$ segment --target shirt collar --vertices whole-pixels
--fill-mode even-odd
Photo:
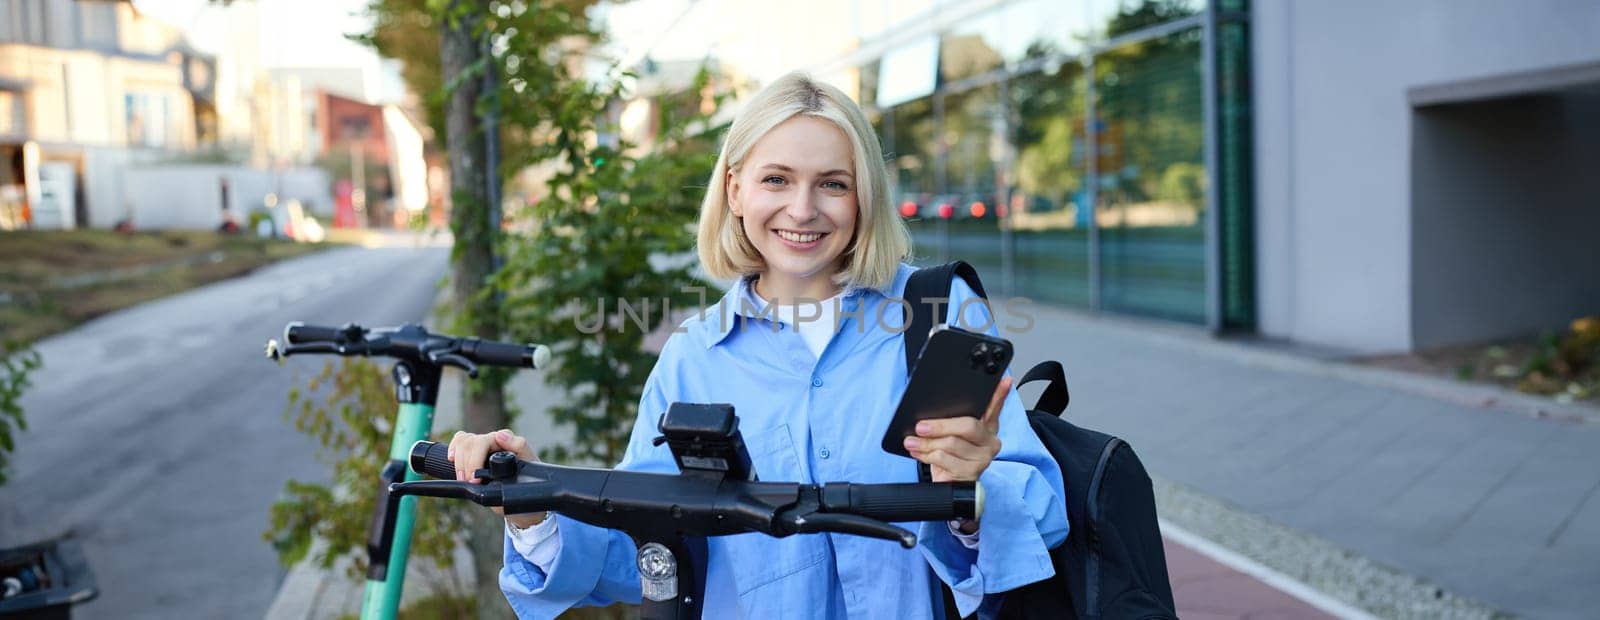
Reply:
[[[710,349],[723,342],[746,321],[753,320],[769,321],[774,314],[765,314],[766,304],[753,290],[756,275],[748,275],[738,279],[713,308],[709,309],[704,320],[710,324],[706,347]],[[853,286],[842,292],[840,305],[842,315],[858,312],[865,295],[879,293],[873,289]]]

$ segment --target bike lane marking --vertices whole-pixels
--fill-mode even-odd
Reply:
[[[1160,520],[1160,528],[1167,550],[1169,570],[1180,617],[1239,617],[1271,611],[1274,617],[1295,618],[1340,618],[1360,620],[1376,620],[1375,616],[1323,593],[1302,582],[1192,533],[1165,520]]]

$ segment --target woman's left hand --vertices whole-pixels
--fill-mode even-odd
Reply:
[[[962,481],[976,481],[994,459],[1001,449],[1001,442],[997,435],[999,417],[1005,398],[1013,383],[1011,377],[1004,377],[998,385],[981,419],[964,416],[920,421],[915,428],[916,435],[905,439],[905,447],[915,459],[929,466],[933,482]]]

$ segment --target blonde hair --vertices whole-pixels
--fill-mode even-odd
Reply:
[[[764,258],[744,234],[740,220],[732,214],[728,204],[728,171],[737,170],[758,140],[789,118],[805,115],[831,122],[847,137],[852,146],[858,213],[855,236],[842,255],[848,263],[833,279],[839,286],[885,289],[893,282],[901,261],[910,254],[911,242],[906,226],[890,205],[887,174],[879,140],[859,107],[836,87],[815,81],[802,72],[791,72],[764,88],[753,97],[731,125],[711,176],[701,210],[697,236],[698,256],[706,272],[714,278],[727,279],[759,273],[767,267]]]

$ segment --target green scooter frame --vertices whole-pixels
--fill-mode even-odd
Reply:
[[[414,325],[368,330],[352,323],[341,327],[315,326],[295,322],[285,327],[284,342],[268,341],[266,355],[277,362],[296,354],[334,354],[344,356],[390,357],[396,360],[391,372],[399,402],[389,456],[379,476],[376,507],[366,543],[369,565],[361,615],[362,620],[391,620],[397,617],[415,520],[415,497],[404,497],[398,502],[389,502],[391,485],[420,478],[407,465],[410,449],[416,442],[427,440],[431,432],[442,368],[449,366],[463,370],[471,377],[477,377],[479,364],[513,368],[540,368],[549,362],[550,350],[542,345],[520,345],[427,333],[427,329]]]
[[[400,361],[395,364],[393,374],[400,403],[395,421],[388,462],[380,475],[380,487],[376,512],[368,541],[369,563],[368,579],[365,587],[361,616],[362,620],[391,620],[397,617],[404,581],[415,518],[416,497],[405,497],[398,503],[392,540],[384,541],[382,535],[389,485],[396,482],[419,480],[422,476],[411,471],[407,464],[411,447],[418,441],[428,440],[432,429],[440,372],[437,367],[420,366],[407,361]],[[387,557],[386,561],[380,564],[376,560]]]

